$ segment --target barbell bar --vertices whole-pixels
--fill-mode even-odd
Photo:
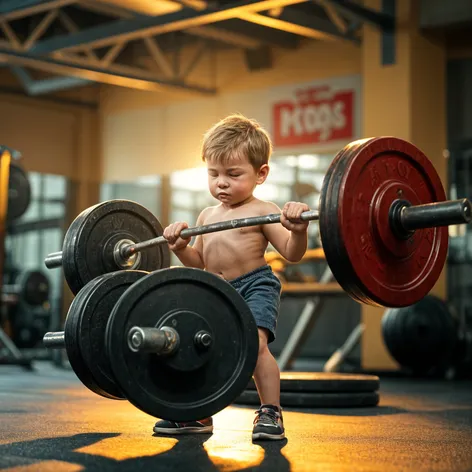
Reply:
[[[472,219],[472,203],[466,198],[450,201],[412,206],[407,201],[397,200],[393,202],[390,211],[390,223],[392,230],[402,237],[408,236],[412,231],[420,229],[469,223]],[[195,236],[252,226],[280,223],[281,215],[275,213],[263,216],[243,218],[223,221],[201,226],[183,229],[180,235],[184,240]],[[127,260],[138,252],[167,243],[167,239],[163,236],[136,243],[122,245],[121,241],[117,242],[113,252],[115,261],[124,269],[128,267]],[[62,267],[62,250],[48,255],[45,260],[46,267],[50,269]],[[311,210],[302,213],[300,219],[304,221],[310,221],[319,220],[319,211]]]
[[[417,302],[429,292],[439,277],[446,259],[448,242],[447,225],[469,223],[472,218],[472,207],[468,198],[447,201],[439,176],[431,163],[421,151],[410,143],[397,138],[383,137],[360,140],[350,144],[338,153],[329,167],[322,186],[318,210],[311,210],[302,214],[302,221],[320,220],[320,237],[327,262],[336,280],[352,298],[362,303],[393,307],[404,306]],[[170,256],[160,223],[150,212],[136,203],[123,200],[111,200],[87,209],[75,219],[64,238],[63,251],[50,254],[45,261],[47,268],[62,266],[67,281],[73,292],[77,293],[88,281],[100,274],[125,269],[137,269],[150,271],[170,266]],[[181,236],[185,238],[215,232],[250,226],[279,223],[281,214],[271,214],[266,216],[236,219],[183,230]]]

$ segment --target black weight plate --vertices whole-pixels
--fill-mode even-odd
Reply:
[[[280,387],[282,392],[316,392],[320,393],[325,392],[333,393],[340,392],[369,392],[378,391],[380,384],[379,377],[371,375],[351,374],[316,372],[282,372]],[[245,389],[250,390],[255,390],[256,388],[253,378]]]
[[[27,210],[31,201],[31,189],[29,180],[27,174],[19,164],[11,162],[9,169],[8,199],[7,220],[10,221],[20,218]]]
[[[149,273],[142,271],[129,270],[105,274],[94,279],[81,290],[75,300],[79,297],[79,302],[69,314],[66,321],[66,338],[68,342],[73,336],[74,354],[69,359],[75,372],[81,372],[77,375],[87,388],[98,394],[107,398],[120,400],[125,398],[114,380],[104,346],[106,325],[109,317],[116,302],[128,287]]]
[[[101,395],[101,392],[95,390],[95,383],[90,371],[84,360],[80,347],[80,338],[77,333],[80,319],[82,315],[86,299],[87,294],[99,280],[98,277],[88,283],[75,297],[70,304],[64,325],[65,347],[70,365],[81,382],[97,394]]]
[[[126,200],[112,200],[95,205],[82,212],[74,221],[65,235],[63,246],[63,267],[65,277],[73,293],[77,294],[84,285],[97,276],[123,269],[114,262],[113,249],[116,242],[122,239],[126,239],[136,242],[152,239],[162,235],[163,230],[157,218],[145,208],[137,203]],[[167,244],[140,251],[140,263],[134,269],[150,271],[170,266],[170,254]]]
[[[106,331],[106,345],[113,373],[117,383],[128,400],[138,408],[152,416],[177,421],[198,420],[212,415],[220,411],[233,401],[245,388],[253,373],[258,357],[258,332],[253,316],[247,304],[232,286],[219,277],[202,270],[178,267],[154,272],[132,285],[117,302],[109,319]],[[179,331],[180,341],[179,351],[167,358],[151,354],[131,352],[127,344],[127,333],[131,327],[160,327],[167,324],[170,318],[174,319],[170,326]],[[198,317],[205,320],[212,334],[213,340],[205,363],[195,370],[181,371],[168,365],[185,358],[180,355],[190,351],[197,357],[193,342],[194,333],[189,333],[188,326]],[[177,316],[186,312],[184,319],[179,323]]]
[[[48,277],[43,272],[36,270],[21,272],[15,281],[15,285],[20,286],[20,291],[19,295],[22,300],[28,304],[34,306],[40,306],[49,300],[50,283]]]
[[[74,243],[74,241],[82,224],[86,221],[87,216],[94,207],[89,207],[83,211],[73,220],[65,234],[62,251],[62,266],[65,277],[71,291],[76,295],[85,284],[81,280],[77,271],[75,255],[77,249]]]
[[[78,328],[79,344],[83,359],[91,374],[92,380],[89,384],[94,384],[91,390],[101,392],[100,394],[109,398],[121,399],[125,398],[117,386],[114,380],[104,346],[106,326],[115,304],[128,287],[149,273],[144,271],[128,270],[101,275],[86,294],[81,316],[78,321]]]
[[[433,295],[429,295],[419,302],[411,306],[397,309],[390,309],[386,311],[382,320],[382,332],[386,346],[391,355],[400,365],[424,372],[446,360],[450,359],[456,345],[457,335],[454,320],[445,302]]]
[[[282,407],[338,408],[341,407],[367,407],[376,406],[379,401],[379,396],[378,392],[355,392],[333,393],[281,392],[281,401]],[[260,400],[257,391],[251,390],[246,390],[233,402],[234,404],[245,405],[251,405],[260,406]]]

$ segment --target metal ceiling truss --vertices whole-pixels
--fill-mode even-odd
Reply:
[[[204,58],[211,60],[215,42],[247,49],[255,49],[274,45],[292,48],[296,46],[300,37],[321,40],[345,40],[359,42],[358,27],[365,20],[383,29],[392,28],[393,20],[387,13],[375,12],[348,0],[259,0],[235,1],[211,7],[203,0],[167,0],[168,13],[158,15],[153,11],[134,11],[110,0],[2,0],[0,4],[0,30],[3,36],[0,40],[0,63],[11,68],[29,94],[36,95],[98,82],[154,91],[170,87],[184,89],[204,94],[214,94],[216,90],[213,84],[203,84],[192,81],[191,73]],[[192,56],[187,55],[185,64],[180,49],[173,41],[172,51],[162,47],[159,37],[170,33],[191,35],[198,38],[192,42]],[[97,26],[81,28],[72,13],[75,9],[102,15],[108,20]],[[138,42],[145,54],[132,63],[123,64],[119,59],[126,56],[127,51],[136,49]],[[18,23],[33,15],[38,20],[26,35],[18,33]],[[56,76],[37,79],[28,72],[27,68]],[[322,15],[311,12],[310,8],[321,7]],[[55,34],[59,27],[67,34]]]

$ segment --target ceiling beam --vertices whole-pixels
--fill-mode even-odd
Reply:
[[[370,9],[360,5],[351,0],[324,0],[324,3],[331,4],[347,17],[353,20],[361,21],[379,27],[383,30],[393,30],[395,26],[395,18],[391,15]]]
[[[227,44],[231,46],[247,49],[258,49],[264,44],[286,48],[293,48],[298,45],[298,41],[288,39],[286,35],[282,35],[266,30],[263,32],[260,30],[245,31],[246,23],[241,23],[242,28],[231,28],[226,25],[221,24],[217,26],[208,25],[185,29],[182,32],[186,34],[202,38],[210,39]],[[114,2],[105,2],[102,0],[80,0],[79,7],[89,10],[114,16],[125,19],[144,17],[157,16],[153,12],[153,7],[151,3],[140,4],[139,12],[122,7],[121,3],[115,5]],[[169,0],[167,3],[172,6],[174,10],[181,10],[183,5],[194,10],[203,10],[207,7],[207,3],[202,0],[178,0],[180,1]],[[149,4],[149,8],[145,7]]]
[[[76,7],[92,11],[97,13],[124,18],[132,18],[161,15],[181,10],[182,6],[171,1],[159,2],[159,8],[156,8],[154,0],[136,5],[136,2],[132,2],[128,8],[122,5],[123,2],[119,3],[113,1],[95,0],[80,0]],[[135,5],[135,9],[130,7],[134,3]],[[161,8],[164,3],[165,9]]]
[[[337,38],[333,35],[322,31],[283,20],[282,19],[256,13],[243,13],[238,16],[239,18],[245,21],[255,23],[267,27],[310,38],[310,39],[323,40],[332,40]]]
[[[153,36],[223,21],[236,17],[241,13],[252,13],[267,10],[271,8],[305,2],[307,0],[248,0],[246,1],[239,1],[221,6],[221,8],[201,11],[185,8],[177,12],[159,16],[139,18],[128,20],[119,20],[75,33],[59,36],[39,42],[30,50],[36,54],[45,54],[64,49],[69,50],[80,50],[83,46],[94,47],[102,47],[112,45],[119,39],[129,40],[141,39],[148,36]]]
[[[149,91],[164,91],[171,87],[182,90],[186,90],[211,95],[216,93],[216,89],[187,83],[180,80],[166,80],[157,78],[152,74],[146,71],[135,68],[121,66],[117,67],[104,68],[99,64],[95,65],[89,60],[78,58],[74,61],[65,59],[39,57],[27,52],[20,52],[7,49],[0,49],[0,63],[4,63],[9,65],[26,67],[51,73],[61,75],[79,77],[86,80],[105,83],[113,85]]]
[[[230,32],[240,33],[246,35],[254,40],[259,41],[262,45],[273,46],[288,49],[294,49],[298,47],[300,43],[300,37],[280,30],[264,27],[260,25],[235,18],[226,21],[217,27]]]
[[[329,19],[325,19],[309,13],[303,12],[294,8],[288,8],[284,9],[277,18],[265,14],[245,13],[238,15],[242,19],[252,22],[271,28],[314,39],[323,40],[331,40],[346,39],[354,41],[359,41],[353,37],[355,36],[343,34]]]
[[[37,80],[32,78],[28,72],[23,68],[19,66],[12,66],[10,69],[13,73],[20,81],[28,94],[28,95],[35,96],[58,91],[92,84],[92,82],[88,80],[76,77],[67,77],[63,76]]]
[[[0,19],[8,21],[15,20],[54,9],[63,7],[77,2],[77,0],[4,0],[0,2]]]

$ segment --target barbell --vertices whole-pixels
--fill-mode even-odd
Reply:
[[[98,276],[86,284],[73,300],[68,311],[63,332],[47,333],[42,340],[47,348],[65,348],[72,368],[84,385],[97,394],[110,399],[128,400],[139,409],[155,417],[178,421],[198,420],[219,412],[237,398],[249,383],[256,365],[258,353],[258,335],[256,323],[247,304],[232,286],[216,275],[197,269],[179,267],[158,270],[151,273],[135,270],[119,271]]]
[[[472,216],[472,205],[468,199],[447,201],[441,181],[433,165],[419,149],[409,142],[393,137],[381,137],[359,140],[349,144],[336,155],[328,170],[323,182],[318,210],[312,210],[301,215],[304,220],[319,220],[320,234],[326,259],[335,279],[355,301],[376,306],[400,307],[414,304],[428,294],[438,279],[446,261],[448,246],[448,225],[470,223]],[[77,294],[82,287],[99,275],[118,270],[130,269],[150,271],[170,266],[170,256],[161,225],[154,215],[137,203],[125,200],[110,200],[84,210],[73,222],[65,235],[62,251],[48,255],[45,261],[47,268],[62,267],[67,281],[73,293]],[[183,238],[219,231],[280,222],[280,214],[226,221],[183,230]]]

